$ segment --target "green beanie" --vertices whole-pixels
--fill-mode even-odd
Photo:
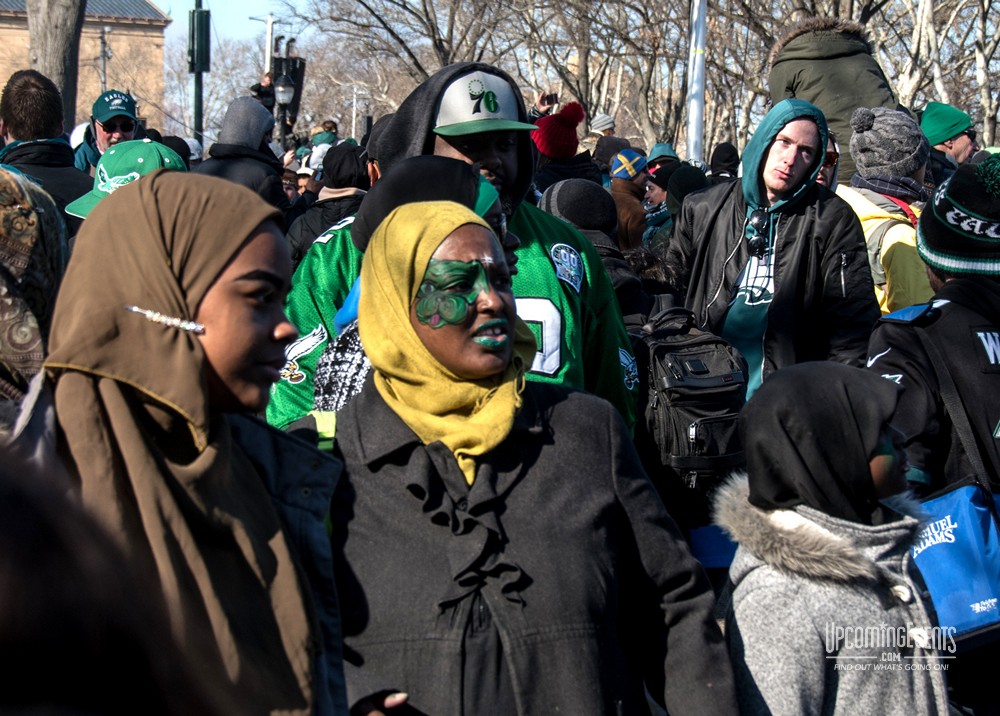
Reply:
[[[973,126],[971,118],[968,114],[950,105],[932,101],[928,103],[921,118],[921,129],[932,147],[951,139]]]

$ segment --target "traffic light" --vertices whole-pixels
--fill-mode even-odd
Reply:
[[[289,107],[289,116],[293,124],[296,121],[303,92],[304,80],[306,65],[306,59],[299,57],[287,58],[287,71],[295,87],[295,92],[292,103]]]
[[[188,49],[189,73],[210,72],[210,11],[206,9],[194,9],[189,12],[189,45]]]

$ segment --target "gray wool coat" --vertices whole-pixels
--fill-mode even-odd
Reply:
[[[716,499],[716,521],[739,545],[729,574],[733,584],[730,603],[725,604],[727,637],[743,714],[836,715],[928,715],[948,713],[944,675],[954,643],[934,630],[919,588],[910,575],[914,567],[908,550],[919,530],[919,505],[903,497],[884,502],[885,524],[870,526],[834,518],[806,506],[768,512],[750,505],[747,477],[740,475],[720,489]]]

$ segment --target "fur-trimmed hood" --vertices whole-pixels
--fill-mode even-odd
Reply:
[[[749,487],[746,473],[737,473],[717,491],[714,507],[714,519],[752,558],[735,560],[730,577],[735,584],[756,567],[766,565],[784,573],[812,579],[845,583],[861,581],[885,583],[889,581],[878,562],[902,555],[915,540],[921,525],[919,503],[906,494],[882,502],[883,507],[894,519],[878,525],[865,525],[835,518],[805,506],[789,510],[765,511],[748,503]]]
[[[789,27],[778,36],[772,46],[767,63],[768,68],[772,67],[792,41],[807,34],[824,33],[831,37],[838,36],[845,44],[845,48],[855,48],[850,54],[860,51],[873,55],[873,49],[863,26],[857,22],[836,18],[817,17],[804,20]],[[812,51],[818,56],[830,56],[829,48],[818,48],[814,47]],[[802,51],[808,53],[806,45],[813,46],[817,44],[813,40],[806,43],[795,43],[803,44]]]

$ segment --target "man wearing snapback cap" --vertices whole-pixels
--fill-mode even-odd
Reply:
[[[455,158],[480,167],[481,173],[496,187],[508,218],[508,230],[519,238],[517,273],[512,280],[518,315],[533,329],[538,348],[527,379],[585,389],[612,402],[630,426],[634,423],[638,371],[610,280],[592,243],[569,225],[524,200],[532,181],[535,165],[534,148],[529,132],[537,128],[528,119],[521,93],[512,79],[500,69],[483,63],[458,63],[443,68],[422,83],[405,99],[380,137],[378,147],[380,168],[387,175],[404,158],[428,154]]]
[[[124,141],[111,146],[101,155],[96,168],[93,189],[66,206],[65,212],[72,216],[85,219],[96,205],[104,198],[123,186],[159,169],[165,169],[187,172],[187,166],[183,159],[175,152],[165,145],[146,138],[141,140]]]
[[[75,152],[75,166],[82,171],[92,172],[92,167],[96,167],[100,158],[109,147],[119,142],[143,138],[145,135],[137,121],[135,100],[128,94],[117,90],[108,90],[100,95],[93,105],[91,118],[84,135],[84,140]]]

